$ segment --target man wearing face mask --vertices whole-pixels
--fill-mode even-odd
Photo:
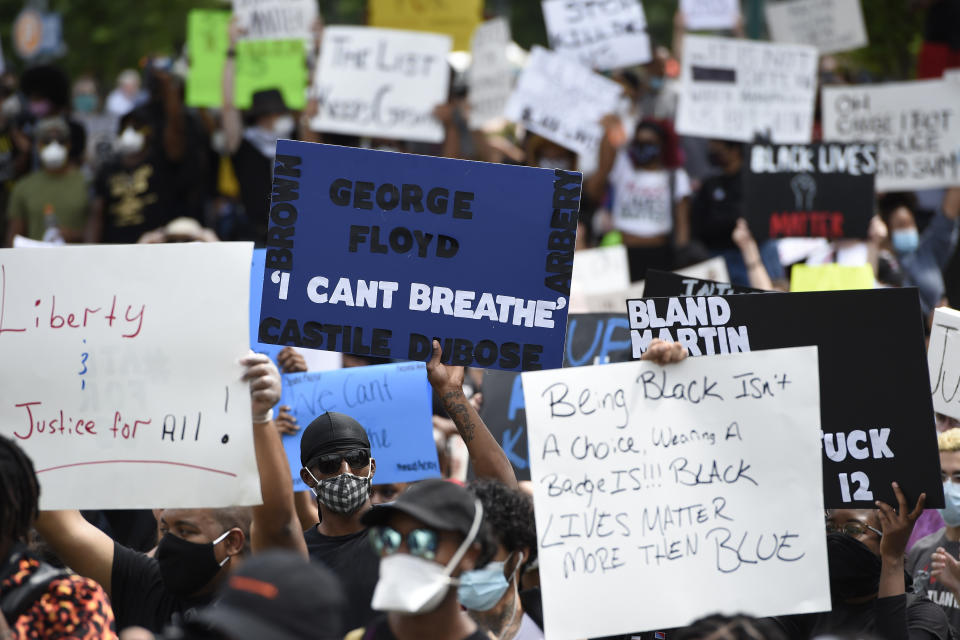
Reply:
[[[68,75],[59,67],[52,65],[35,65],[26,70],[21,78],[21,90],[26,98],[26,110],[21,115],[21,126],[29,133],[34,125],[45,118],[62,117],[68,126],[68,160],[78,167],[82,165],[86,149],[87,139],[85,127],[79,122],[70,117],[70,87]]]
[[[387,614],[370,623],[367,628],[348,633],[347,640],[417,640],[425,638],[440,640],[490,640],[490,636],[459,608],[456,588],[465,574],[485,565],[493,555],[496,545],[483,521],[483,505],[464,488],[445,480],[431,479],[415,484],[394,503],[370,510],[363,517],[363,524],[371,527],[370,540],[380,558],[379,577],[372,599],[372,608]]]
[[[29,174],[16,183],[10,197],[7,209],[8,224],[6,246],[12,246],[14,235],[21,235],[37,240],[76,242],[83,239],[89,205],[87,185],[83,173],[68,162],[70,140],[68,124],[60,117],[41,120],[34,128],[35,142],[42,167]]]

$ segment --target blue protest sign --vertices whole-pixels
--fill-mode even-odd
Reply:
[[[576,172],[512,166],[281,140],[277,145],[258,342],[419,361],[430,359],[432,338],[441,341],[445,363],[518,371],[561,367],[582,175]]]
[[[267,344],[259,343],[257,339],[257,327],[259,322],[263,284],[263,277],[266,249],[254,249],[250,277],[249,323],[250,327],[250,344],[253,351],[267,355],[275,362],[279,353],[284,347],[274,344]]]
[[[410,362],[350,368],[331,371],[289,374],[283,375],[283,390],[280,405],[288,405],[301,428],[297,434],[282,437],[291,469],[295,492],[309,490],[300,477],[300,440],[303,431],[312,420],[326,411],[335,411],[349,415],[363,425],[370,439],[372,455],[376,460],[375,484],[413,481],[440,476],[440,472],[432,426],[431,391],[427,381],[425,364]]]

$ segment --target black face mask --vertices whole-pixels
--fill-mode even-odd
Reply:
[[[653,143],[643,143],[634,141],[630,144],[627,150],[630,159],[634,167],[638,168],[649,164],[660,158],[660,145]]]
[[[190,596],[205,587],[216,575],[224,564],[229,560],[229,555],[222,564],[217,562],[213,546],[221,541],[229,534],[229,530],[211,543],[193,543],[168,533],[159,542],[156,555],[162,581],[167,590],[178,596]]]
[[[861,542],[854,538],[841,533],[829,533],[827,537],[827,545],[830,583],[832,599],[841,601],[873,595],[878,592],[882,562],[880,558]]]
[[[714,167],[722,167],[726,164],[724,156],[720,152],[716,151],[709,151],[707,154],[707,160],[710,165]]]

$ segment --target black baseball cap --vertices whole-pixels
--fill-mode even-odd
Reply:
[[[302,467],[307,467],[308,463],[320,455],[356,449],[370,449],[370,443],[366,432],[362,425],[350,416],[336,412],[326,412],[313,420],[304,431],[300,443],[300,459]]]
[[[361,521],[365,526],[376,526],[385,524],[395,513],[404,513],[421,521],[429,527],[443,531],[455,531],[466,537],[470,534],[478,506],[478,499],[464,487],[449,481],[438,479],[428,479],[414,484],[398,497],[396,501],[390,504],[373,507],[362,516]]]
[[[281,640],[299,640],[303,638],[343,638],[342,613],[346,601],[339,580],[330,570],[308,561],[297,553],[285,550],[270,550],[252,556],[236,571],[231,574],[220,591],[218,601],[200,612],[189,623],[218,631],[233,640],[259,640],[266,638]]]

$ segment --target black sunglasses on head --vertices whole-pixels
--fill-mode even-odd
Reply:
[[[368,466],[371,458],[370,451],[365,449],[356,449],[347,451],[322,455],[315,458],[310,462],[309,466],[316,467],[322,474],[330,474],[335,473],[340,469],[342,461],[346,461],[351,470],[355,470],[364,468]]]

